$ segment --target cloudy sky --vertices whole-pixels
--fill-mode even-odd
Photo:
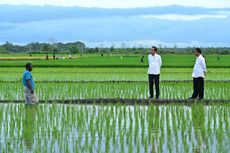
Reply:
[[[45,5],[67,6],[73,6],[90,7],[111,8],[123,8],[138,7],[165,6],[172,5],[193,6],[212,8],[221,8],[230,7],[230,1],[228,0],[0,0],[0,4],[8,4],[19,5],[23,4],[38,5],[42,6]]]
[[[172,46],[176,45],[180,47],[209,46],[215,46],[230,47],[230,32],[229,28],[230,22],[230,0],[90,0],[38,0],[34,1],[30,0],[0,0],[0,44],[8,41],[19,44],[23,44],[33,42],[49,42],[53,41],[60,42],[64,42],[81,40],[89,46],[105,46],[125,44],[129,46],[143,46],[147,47],[153,45]]]

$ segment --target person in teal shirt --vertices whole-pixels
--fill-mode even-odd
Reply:
[[[25,102],[27,103],[36,102],[38,101],[35,95],[34,96],[34,91],[35,85],[32,74],[31,73],[31,72],[33,68],[32,64],[31,63],[27,63],[26,66],[26,70],[24,72],[22,79],[22,81],[24,88]]]

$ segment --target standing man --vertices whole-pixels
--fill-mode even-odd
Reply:
[[[24,90],[25,102],[28,103],[38,102],[38,98],[35,96],[34,91],[35,84],[32,76],[31,72],[33,68],[31,63],[27,63],[26,66],[26,70],[24,72],[22,80],[24,86]]]
[[[148,70],[149,86],[149,91],[150,97],[148,98],[153,98],[153,87],[155,81],[155,85],[156,97],[154,98],[158,99],[160,94],[159,87],[160,71],[162,64],[161,56],[158,54],[157,53],[157,47],[153,46],[152,47],[150,50],[150,54],[148,56],[148,60],[149,66]]]
[[[204,78],[206,74],[207,70],[206,69],[206,65],[204,57],[201,54],[201,50],[200,48],[196,48],[194,52],[195,56],[196,56],[196,60],[193,71],[192,75],[193,79],[193,87],[194,91],[193,92],[192,97],[189,98],[191,99],[203,99],[204,93]]]

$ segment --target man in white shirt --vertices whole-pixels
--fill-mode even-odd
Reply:
[[[191,98],[189,99],[203,99],[204,95],[204,78],[206,74],[207,71],[206,66],[205,60],[203,56],[201,54],[201,50],[200,48],[196,48],[194,52],[196,57],[197,57],[196,60],[193,71],[192,75],[193,79],[193,88],[194,90]]]
[[[149,86],[149,91],[150,97],[148,98],[153,98],[153,87],[155,81],[156,98],[157,99],[158,99],[160,94],[159,87],[160,71],[162,64],[161,56],[158,54],[157,53],[157,47],[153,46],[152,47],[150,50],[150,54],[148,56],[148,60],[149,66],[148,70]]]

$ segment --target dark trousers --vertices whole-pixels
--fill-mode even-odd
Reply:
[[[204,95],[204,78],[200,77],[196,78],[193,78],[193,88],[194,90],[191,98],[194,98],[203,99]]]
[[[155,88],[156,94],[156,98],[159,98],[160,93],[159,88],[159,81],[160,75],[156,75],[150,74],[148,75],[149,79],[149,92],[151,99],[153,96],[153,86],[155,81]]]

